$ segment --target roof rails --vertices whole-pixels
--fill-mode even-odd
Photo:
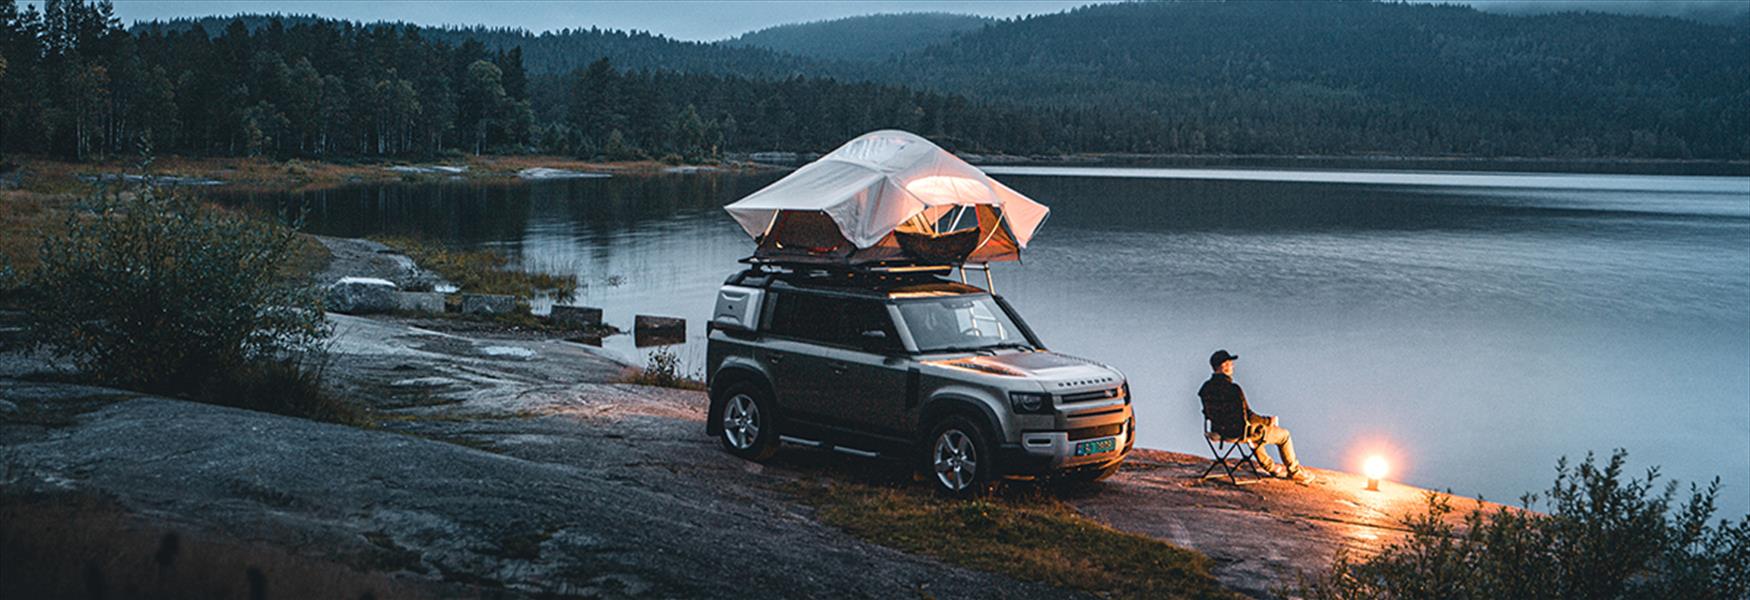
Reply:
[[[985,272],[986,291],[994,293],[995,289],[989,263],[963,263],[958,265],[914,263],[905,262],[856,264],[777,261],[749,256],[739,261],[749,265],[749,271],[781,276],[786,275],[814,278],[827,278],[840,277],[848,279],[867,277],[874,280],[895,279],[933,275],[947,277],[959,270],[961,284],[971,285],[965,272],[969,269]]]

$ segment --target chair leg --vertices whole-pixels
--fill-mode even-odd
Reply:
[[[1200,475],[1200,479],[1208,479],[1217,466],[1221,466],[1225,469],[1227,460],[1232,451],[1232,447],[1228,447],[1225,453],[1214,443],[1205,438],[1214,459],[1204,472]]]
[[[1257,483],[1262,480],[1262,476],[1257,472],[1255,460],[1249,455],[1244,443],[1226,443],[1218,445],[1206,439],[1206,443],[1215,459],[1199,478],[1203,480],[1224,477],[1228,478],[1233,485],[1240,486]],[[1243,481],[1237,478],[1237,473],[1244,467],[1250,465],[1253,473],[1256,478]],[[1219,465],[1223,470],[1223,474],[1210,475]],[[1236,460],[1234,455],[1237,451],[1239,456]]]

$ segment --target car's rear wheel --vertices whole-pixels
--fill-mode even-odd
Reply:
[[[996,467],[988,438],[976,424],[965,418],[956,416],[946,419],[933,428],[926,446],[926,467],[930,480],[939,492],[956,497],[968,497],[981,494],[989,490]]]
[[[720,441],[726,450],[739,457],[761,462],[776,453],[778,437],[768,396],[760,388],[749,385],[738,385],[726,390],[724,403],[720,412],[721,418]]]

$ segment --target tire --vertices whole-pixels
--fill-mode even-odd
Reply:
[[[987,434],[974,422],[964,417],[953,416],[945,419],[932,428],[924,444],[924,467],[927,479],[938,492],[951,497],[966,498],[981,495],[990,490],[996,469],[995,456]]]
[[[777,452],[779,435],[775,426],[773,405],[768,394],[761,387],[748,384],[738,384],[728,388],[723,395],[724,400],[719,414],[721,429],[718,437],[725,450],[738,457],[754,461],[765,461]]]

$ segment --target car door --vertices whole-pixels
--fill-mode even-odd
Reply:
[[[838,340],[826,353],[827,368],[831,376],[822,387],[822,402],[833,407],[835,420],[866,435],[882,437],[889,442],[905,442],[911,427],[911,410],[906,401],[907,368],[909,364],[886,303],[874,300],[848,300],[841,307]]]
[[[830,298],[799,291],[785,291],[773,295],[763,343],[758,355],[772,375],[779,408],[785,420],[797,420],[817,423],[832,416],[831,408],[823,400],[828,382],[833,375],[828,366],[828,353],[840,327],[837,323],[839,316]]]

